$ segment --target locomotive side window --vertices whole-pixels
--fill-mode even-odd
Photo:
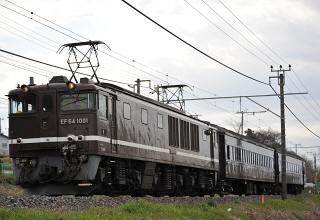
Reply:
[[[95,107],[95,94],[93,93],[84,93],[80,94],[71,94],[61,95],[60,102],[60,109],[63,111],[73,110],[77,110],[94,109]]]
[[[33,94],[29,94],[29,95],[23,98],[19,97],[11,97],[10,100],[10,113],[14,114],[17,113],[22,113],[35,112],[36,110],[36,100],[37,96]]]
[[[147,110],[142,108],[141,111],[141,122],[144,124],[148,124],[148,111]]]
[[[182,149],[190,150],[188,149],[190,149],[189,130],[189,122],[188,122],[181,120],[180,121],[180,145]]]
[[[198,125],[190,124],[191,136],[191,150],[194,151],[198,152],[199,150],[199,127]]]
[[[226,156],[229,161],[230,159],[230,146],[228,144],[227,148],[227,152]]]
[[[99,94],[99,111],[103,117],[108,118],[108,101],[106,96],[101,94]]]
[[[42,98],[42,111],[45,112],[51,112],[52,110],[52,96],[50,95],[44,95]]]
[[[179,147],[179,132],[178,119],[170,116],[168,116],[168,122],[169,142],[169,146]]]
[[[131,118],[131,107],[129,103],[123,103],[123,110],[124,118],[130,120]]]
[[[158,128],[161,128],[162,130],[163,126],[163,115],[162,114],[158,114],[157,116],[157,120]]]

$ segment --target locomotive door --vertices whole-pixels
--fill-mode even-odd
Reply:
[[[113,95],[110,94],[109,105],[110,123],[110,129],[111,133],[110,137],[111,143],[111,152],[113,153],[117,153],[117,119],[116,114],[117,114],[116,110],[116,106],[117,96]]]
[[[56,95],[55,91],[50,91],[52,92],[43,92],[39,93],[39,113],[38,115],[40,123],[40,137],[57,137],[58,135],[57,118],[56,99]]]

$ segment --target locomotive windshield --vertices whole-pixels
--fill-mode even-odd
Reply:
[[[64,111],[75,110],[79,110],[94,109],[95,107],[95,94],[93,93],[83,93],[79,94],[71,94],[61,95],[60,102],[60,110]]]
[[[24,113],[35,112],[36,110],[36,95],[32,94],[28,94],[27,96],[22,96],[24,97],[18,96],[14,96],[10,97],[10,113],[13,114],[20,113]]]

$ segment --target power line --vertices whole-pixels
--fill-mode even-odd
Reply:
[[[36,16],[61,28],[84,39],[89,40],[86,38],[76,33],[69,29],[65,28],[60,25],[49,20],[34,13],[29,10],[10,1],[5,0],[8,2],[31,14],[31,15]],[[144,64],[133,59],[131,59],[115,51],[110,51],[135,63],[137,63],[143,67],[146,68],[148,68],[156,72],[176,80],[182,82],[184,82],[174,77],[168,75],[152,68]],[[121,60],[103,51],[101,51],[102,53],[107,55],[114,59],[115,59],[132,67],[142,72],[152,76],[153,77],[165,82],[165,81],[161,79],[161,78],[147,72],[135,66]],[[197,88],[198,90],[206,92],[210,94],[216,95],[206,90],[196,86],[192,85],[193,88]],[[214,105],[210,102],[205,101],[209,104],[224,111],[225,111],[229,112],[225,109],[216,105],[217,104]],[[190,93],[192,96],[196,97],[198,97],[194,95]],[[33,18],[32,19],[33,21],[37,21]],[[21,13],[19,13],[17,14],[21,15]],[[67,35],[65,36],[70,36],[68,35]]]
[[[288,106],[285,102],[284,104],[285,106],[298,122],[311,133],[315,136],[320,139],[320,136],[313,131],[299,118],[298,117]],[[276,95],[277,93],[279,100],[280,98],[280,97],[276,91],[272,86],[271,84],[269,85],[274,92]]]
[[[194,6],[186,0],[183,1],[188,5],[194,10],[198,13],[212,25],[214,26],[222,32],[243,49],[245,50],[252,55],[262,62],[266,65],[268,65],[268,63],[260,57],[241,44],[240,42],[235,39],[225,31],[216,24],[206,16],[199,10]]]
[[[15,64],[0,60],[0,62],[14,67],[24,70],[34,73],[38,75],[44,76],[45,77],[49,77],[45,75],[37,72],[33,70],[29,69],[25,67],[20,66]]]
[[[224,4],[222,0],[217,0],[236,18],[255,38],[267,48],[277,57],[281,60],[286,63],[276,52],[261,39],[243,22],[241,20],[225,3]]]
[[[203,0],[201,0],[207,7],[219,17],[230,27],[235,31],[251,45],[255,48],[262,54],[266,57],[271,61],[275,63],[278,63],[273,59],[267,54],[251,41],[244,35],[239,31],[229,22],[215,10],[206,2]]]
[[[213,61],[236,73],[261,84],[268,85],[268,84],[264,82],[254,78],[231,67],[228,65],[214,58],[208,54],[199,49],[195,46],[183,39],[166,28],[148,16],[126,1],[124,0],[120,0],[130,7],[156,25],[167,32],[171,35],[190,47],[208,58]]]
[[[43,17],[27,9],[11,1],[7,0],[4,0],[7,2],[27,12],[44,20],[50,23],[55,25],[56,26],[73,34],[79,37],[87,40],[90,40],[82,36],[77,33],[73,32],[73,31],[62,26],[45,18],[46,17]],[[72,38],[78,41],[80,41],[74,38]]]
[[[45,69],[40,68],[38,67],[24,62],[18,61],[14,59],[12,59],[8,57],[1,55],[0,56],[1,57],[14,62],[25,65],[29,67],[34,68],[43,72],[45,72],[45,74],[50,73],[52,75],[56,75],[57,73],[52,72]]]
[[[59,30],[55,28],[48,26],[50,25],[44,24],[44,23],[34,19],[31,17],[29,17],[17,11],[6,6],[2,4],[0,4],[0,6],[1,6],[11,11],[24,17],[28,19],[30,19],[52,30],[59,32],[59,33],[64,35],[77,41],[79,41],[79,40],[73,37],[72,36],[62,32],[62,31]]]
[[[0,28],[10,33],[23,39],[31,42],[38,45],[39,46],[46,49],[50,51],[54,51],[48,47],[45,46],[33,40],[27,38],[19,34],[7,29],[8,28],[5,28],[1,26],[0,27]]]
[[[6,50],[0,49],[0,52],[6,53],[11,55],[25,59],[31,61],[45,65],[62,70],[70,72],[70,70],[62,67],[51,64],[41,61],[24,56],[11,52]],[[127,85],[131,85],[130,83],[126,83],[117,81],[104,78],[100,77],[99,78],[99,79],[116,83]],[[75,72],[81,75],[87,76],[91,76],[91,75],[79,72]]]
[[[35,13],[28,10],[16,4],[6,0],[8,2],[28,12],[33,16],[36,16],[59,27],[76,35],[82,38],[86,39],[88,39],[74,32],[55,23],[45,18],[35,14]],[[41,22],[39,22],[32,17],[31,19],[36,22],[46,26],[47,27],[53,30],[57,31],[62,34],[78,41],[80,41],[78,39],[74,38],[69,35],[64,34],[63,32],[59,31],[56,29],[44,24]],[[214,105],[210,102],[206,101],[206,102],[214,107],[222,110],[227,112],[231,115],[233,116],[232,114],[228,112],[229,111],[225,109],[221,107],[220,107],[215,104]],[[124,62],[124,63],[145,73],[149,75],[150,75],[149,73],[137,67],[126,62]],[[134,60],[131,60],[146,68],[152,69],[154,71],[161,73],[161,72],[147,66]],[[8,9],[14,12],[27,18],[30,18],[12,9]],[[206,90],[199,88],[195,86],[191,86],[200,90],[213,94],[214,93],[209,92]],[[113,51],[112,52],[117,54],[128,59],[130,59],[129,58],[117,52]],[[102,51],[101,52],[103,53],[110,56],[111,58],[115,59],[115,57]],[[154,77],[160,79],[161,81],[165,81],[160,78],[155,76],[156,75],[151,74]],[[172,77],[167,74],[165,74],[166,76],[177,80],[176,78]],[[192,96],[196,97],[198,97],[194,95],[190,93]],[[124,61],[117,59],[121,62],[123,62]],[[180,80],[179,80],[177,81],[182,81]]]
[[[20,27],[21,27],[31,32],[36,34],[49,41],[50,41],[58,46],[62,45],[56,41],[53,40],[49,38],[44,35],[40,34],[41,33],[36,32],[30,28],[26,27],[27,26],[20,24],[22,23],[17,22],[12,19],[8,18],[8,17],[1,14],[0,15],[0,16],[17,25]]]
[[[11,28],[16,31],[24,34],[25,35],[30,37],[31,38],[35,39],[37,41],[49,46],[55,50],[58,48],[54,46],[45,42],[38,38],[33,36],[30,34],[18,29],[19,28],[16,28],[9,24],[5,22],[0,20],[0,24],[1,23]]]
[[[236,14],[221,0],[217,0],[236,18],[240,23],[240,24],[244,26],[247,30],[250,33],[262,44],[273,54],[282,61],[287,64],[290,64],[276,52],[266,43],[260,38],[259,38],[257,34],[255,34],[253,30],[251,30]],[[308,90],[296,72],[294,70],[292,71],[297,79],[304,89],[304,90],[308,91]],[[320,108],[320,106],[319,104],[312,95],[310,92],[309,95],[315,104]],[[205,0],[201,0],[203,1]]]

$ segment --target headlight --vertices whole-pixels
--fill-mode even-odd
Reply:
[[[24,84],[20,87],[23,92],[26,93],[31,89],[28,88],[30,87]]]
[[[66,84],[68,89],[71,90],[75,89],[76,88],[76,84],[70,81],[69,80]]]

